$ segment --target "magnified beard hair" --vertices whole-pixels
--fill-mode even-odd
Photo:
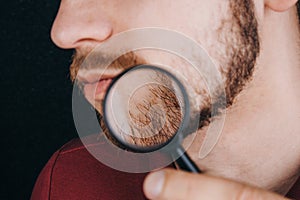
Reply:
[[[160,74],[155,77],[157,82],[148,84],[141,87],[132,94],[128,103],[129,109],[129,114],[125,113],[128,117],[128,119],[130,130],[114,130],[114,134],[119,134],[118,137],[127,144],[128,144],[137,148],[154,148],[164,144],[170,140],[177,132],[182,122],[184,109],[182,101],[177,95],[168,78],[161,74]],[[105,135],[117,145],[126,149],[125,145],[121,145],[116,139],[112,137],[102,120],[100,120],[101,127],[104,131]]]

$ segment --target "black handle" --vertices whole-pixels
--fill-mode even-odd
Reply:
[[[186,171],[194,173],[201,173],[201,171],[188,155],[182,147],[181,146],[176,149],[177,156],[180,155],[182,155],[175,161],[178,167],[183,170]]]

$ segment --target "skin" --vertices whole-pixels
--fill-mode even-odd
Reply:
[[[198,152],[203,139],[201,132],[206,131],[205,127],[196,133],[196,138],[188,152],[200,168],[204,171],[205,175],[186,174],[180,171],[166,170],[158,175],[154,173],[149,175],[145,180],[144,189],[146,196],[151,199],[205,199],[259,199],[281,199],[281,197],[267,191],[272,191],[284,195],[299,177],[300,171],[300,123],[300,109],[299,102],[300,98],[299,27],[295,5],[297,0],[255,0],[253,8],[255,12],[259,37],[259,54],[256,59],[254,72],[239,91],[233,95],[232,101],[228,103],[226,121],[219,141],[211,153],[203,159],[199,159]],[[229,69],[231,65],[225,65],[232,58],[224,52],[230,44],[220,42],[220,36],[229,32],[226,28],[218,33],[218,28],[225,19],[231,19],[229,2],[223,0],[201,1],[194,0],[186,1],[139,1],[131,0],[127,2],[116,0],[112,1],[96,0],[62,0],[61,5],[51,32],[52,39],[57,46],[66,49],[76,49],[77,53],[84,55],[88,52],[117,33],[133,28],[152,27],[160,27],[178,31],[194,39],[205,48],[219,69]],[[163,58],[150,53],[148,57],[144,54],[138,55],[148,61],[159,61],[164,64],[173,64],[178,61]],[[93,95],[86,94],[88,100],[92,103]],[[230,76],[223,74],[224,79],[230,80]],[[192,70],[188,75],[193,79]],[[187,136],[186,141],[191,139]],[[212,187],[216,188],[211,192]]]

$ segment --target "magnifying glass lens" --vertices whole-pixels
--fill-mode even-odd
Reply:
[[[155,150],[167,144],[178,132],[182,125],[183,119],[186,113],[186,106],[185,95],[182,91],[183,88],[179,81],[170,73],[157,67],[145,65],[141,65],[128,70],[115,79],[108,90],[104,103],[104,115],[106,124],[111,133],[116,140],[133,150],[142,152]]]
[[[200,171],[197,166],[186,153],[184,149],[180,146],[183,139],[183,133],[190,121],[189,117],[190,111],[188,97],[183,86],[176,77],[167,71],[157,67],[146,65],[141,65],[126,71],[117,77],[111,84],[106,95],[103,106],[104,110],[104,120],[109,131],[112,137],[121,144],[128,149],[137,152],[151,152],[162,148],[166,148],[165,152],[171,155],[179,168],[195,173],[199,173]]]

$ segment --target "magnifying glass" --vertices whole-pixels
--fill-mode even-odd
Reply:
[[[195,173],[200,173],[200,170],[187,154],[181,144],[185,136],[190,129],[191,120],[191,111],[189,99],[185,89],[181,82],[171,73],[161,68],[150,65],[138,65],[123,72],[113,80],[108,89],[103,104],[103,115],[104,121],[112,137],[124,148],[130,151],[141,153],[147,153],[163,149],[164,152],[172,156],[177,167],[183,170]]]

